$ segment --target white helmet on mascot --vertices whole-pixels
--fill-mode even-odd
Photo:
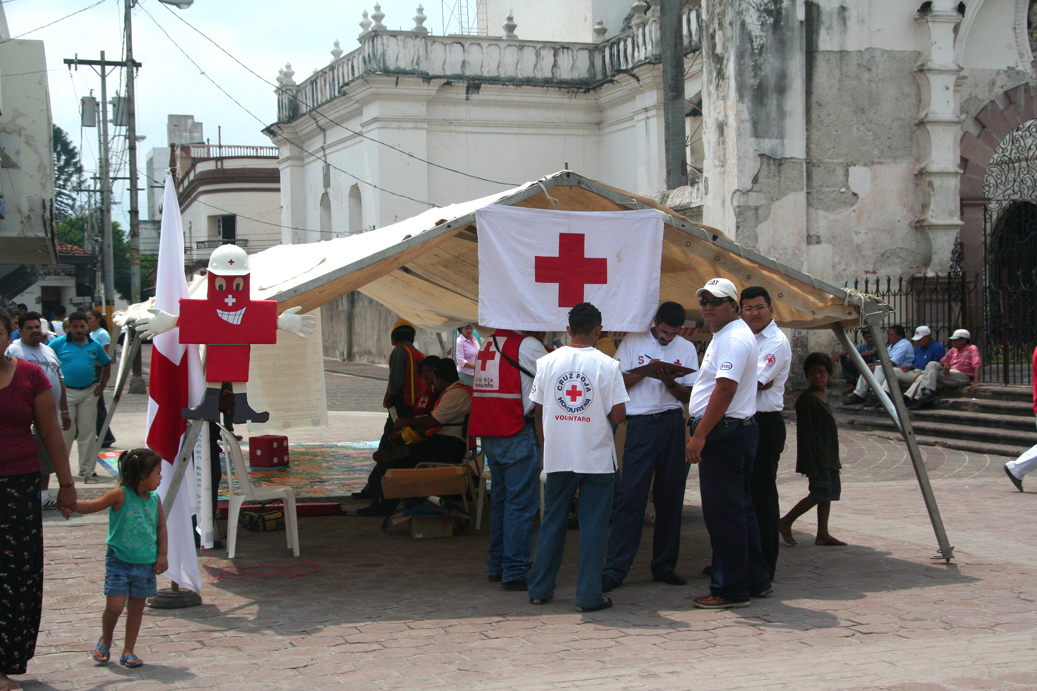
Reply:
[[[208,271],[220,275],[243,275],[251,273],[247,253],[235,244],[225,244],[217,248],[211,255],[208,266]]]

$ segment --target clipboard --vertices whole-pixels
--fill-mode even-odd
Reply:
[[[661,374],[672,374],[675,378],[679,378],[695,372],[696,371],[685,366],[671,363],[661,362],[651,362],[649,363],[627,371],[623,373],[635,374],[657,379],[662,379]]]

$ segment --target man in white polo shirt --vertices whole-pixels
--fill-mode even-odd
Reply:
[[[722,609],[748,606],[750,596],[766,596],[772,592],[767,566],[763,559],[758,525],[750,491],[750,479],[759,437],[758,428],[754,418],[756,407],[758,346],[752,330],[739,316],[738,294],[732,281],[715,277],[697,292],[704,320],[714,334],[705,354],[689,402],[691,438],[685,447],[688,463],[699,464],[700,491],[703,515],[713,548],[710,594],[693,600],[694,606],[706,609]]]
[[[677,302],[664,302],[658,309],[650,331],[627,334],[615,354],[624,372],[623,377],[630,399],[627,405],[627,426],[622,467],[608,547],[608,558],[603,577],[603,589],[606,593],[621,585],[631,569],[642,535],[649,492],[654,488],[655,523],[653,533],[653,558],[651,564],[653,580],[673,585],[685,585],[687,581],[676,573],[687,472],[683,451],[685,439],[683,410],[695,380],[695,372],[678,378],[669,373],[661,379],[632,373],[628,371],[653,362],[665,362],[698,370],[698,356],[695,346],[678,334],[686,322],[685,308]]]
[[[561,565],[570,505],[578,490],[579,556],[575,603],[578,611],[587,612],[610,608],[613,601],[602,593],[602,572],[611,511],[617,458],[611,424],[621,423],[625,416],[624,403],[629,400],[618,363],[594,348],[601,333],[601,313],[592,304],[584,302],[571,308],[568,329],[572,342],[539,359],[530,398],[536,405],[536,426],[543,450],[543,467],[546,474],[545,491],[545,511],[537,539],[535,558],[528,577],[528,593],[532,604],[543,604],[553,599],[556,577]]]
[[[785,385],[789,375],[793,352],[789,340],[774,321],[770,295],[763,286],[751,286],[741,291],[740,300],[742,318],[753,332],[758,346],[756,407],[757,411],[755,418],[759,429],[759,441],[750,480],[750,490],[759,528],[763,558],[767,565],[771,581],[775,576],[780,537],[779,532],[780,511],[776,477],[780,457],[786,441],[786,431],[783,417]]]

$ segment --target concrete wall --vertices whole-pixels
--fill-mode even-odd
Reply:
[[[339,298],[322,307],[322,325],[325,357],[345,360],[378,363],[386,363],[391,349],[390,335],[393,325],[400,317],[374,300],[358,292],[353,292]],[[443,333],[441,339],[437,333],[419,328],[415,346],[426,355],[445,356],[453,347],[457,334]]]

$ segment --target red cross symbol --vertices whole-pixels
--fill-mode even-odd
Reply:
[[[485,372],[488,362],[493,362],[496,358],[496,351],[490,348],[488,348],[479,352],[476,358],[480,365],[480,370]]]
[[[571,402],[575,403],[577,399],[583,395],[582,390],[578,388],[574,383],[564,394],[570,398]]]
[[[229,259],[228,262],[228,264],[233,265],[235,263],[233,259]]]
[[[586,284],[607,284],[607,258],[586,258],[585,253],[585,235],[573,233],[560,233],[559,238],[559,257],[535,256],[535,283],[558,283],[558,307],[571,308],[584,301],[584,290]]]

